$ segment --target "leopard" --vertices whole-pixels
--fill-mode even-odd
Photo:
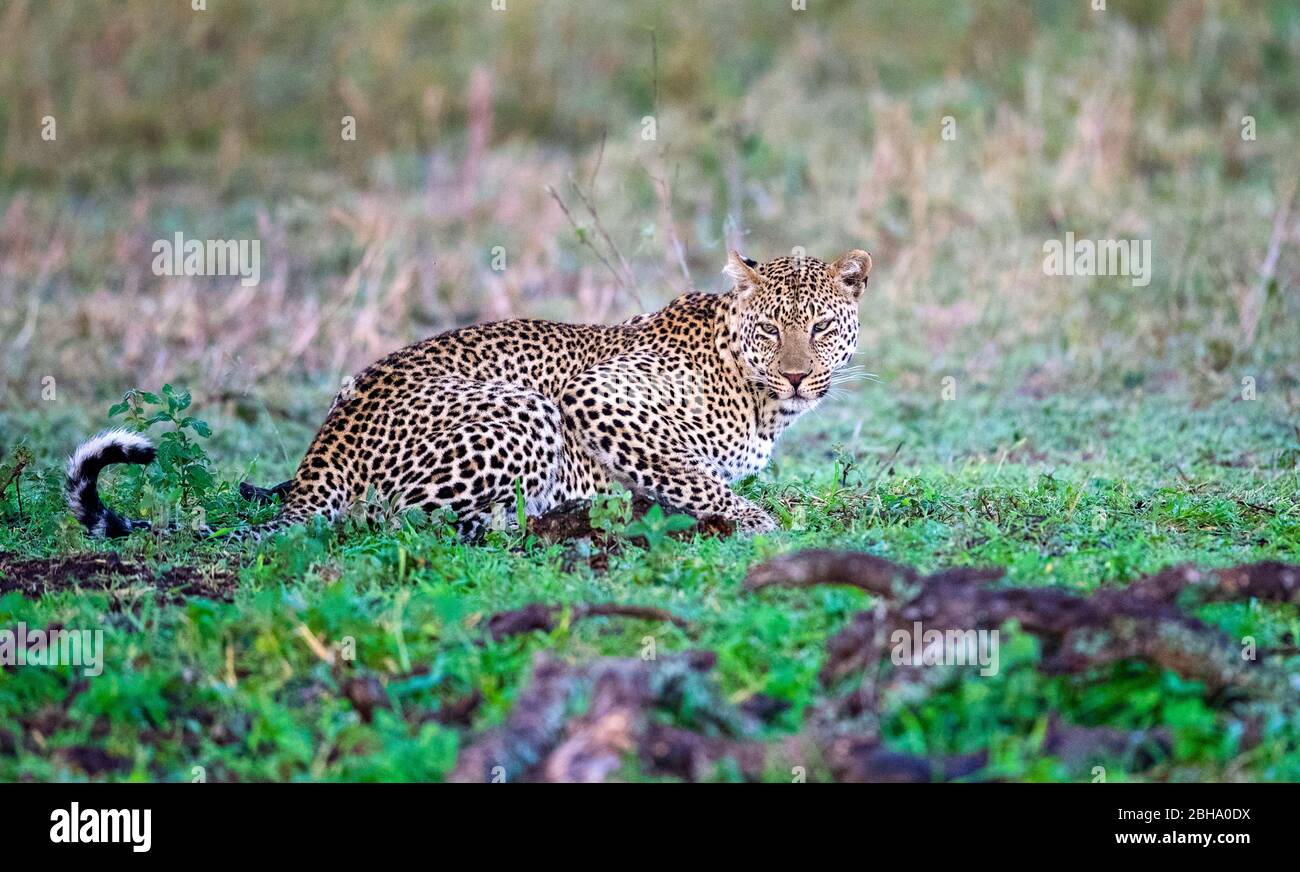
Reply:
[[[744,533],[768,533],[779,527],[771,513],[732,487],[769,465],[776,441],[793,422],[817,407],[858,350],[859,307],[873,263],[869,253],[856,248],[829,263],[807,255],[777,257],[762,263],[729,250],[720,293],[688,291],[661,308],[610,326],[517,318],[454,328],[389,354],[343,383],[291,480],[273,489],[282,502],[273,519],[234,528],[237,539],[258,539],[319,517],[334,522],[377,496],[386,509],[445,512],[467,537],[519,513],[535,516],[574,499],[589,499],[618,485],[642,491],[698,516],[722,516]],[[96,537],[120,537],[151,525],[113,512],[99,499],[99,471],[115,463],[148,464],[156,458],[156,449],[144,435],[119,429],[102,432],[80,445],[67,463],[66,499],[71,512]]]

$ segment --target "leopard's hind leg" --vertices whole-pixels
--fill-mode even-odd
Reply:
[[[463,531],[474,532],[493,522],[494,516],[514,519],[517,494],[522,494],[527,514],[541,513],[558,502],[567,461],[560,408],[542,394],[505,383],[479,381],[451,376],[415,377],[406,373],[387,374],[358,384],[351,397],[337,401],[297,470],[280,516],[257,531],[264,534],[320,515],[332,521],[373,496],[384,511],[451,509]]]

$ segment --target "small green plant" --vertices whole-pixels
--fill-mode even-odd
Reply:
[[[682,514],[665,515],[662,508],[656,503],[642,517],[628,524],[624,530],[624,535],[630,538],[641,537],[645,539],[650,552],[656,552],[670,539],[671,534],[691,529],[696,523],[695,518]]]
[[[23,512],[21,488],[21,480],[24,469],[30,465],[34,458],[32,453],[23,442],[16,445],[7,461],[0,468],[0,498],[3,498],[11,483],[14,488],[19,520],[23,520]]]
[[[627,526],[631,519],[631,492],[614,482],[609,491],[596,494],[592,499],[588,514],[591,527],[604,533],[606,538],[610,538]]]
[[[137,389],[127,390],[121,401],[110,408],[108,414],[110,418],[123,414],[126,425],[142,433],[156,424],[169,424],[173,427],[158,439],[156,467],[150,467],[147,474],[152,485],[159,492],[177,500],[182,507],[187,509],[202,502],[212,489],[215,479],[210,468],[210,459],[194,437],[209,438],[212,430],[204,420],[184,414],[193,401],[188,391],[178,393],[169,383],[162,387],[162,396]]]

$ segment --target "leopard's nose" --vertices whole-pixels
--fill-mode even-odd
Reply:
[[[802,380],[809,374],[806,370],[801,372],[781,372],[782,376],[790,383],[793,388],[797,390]]]

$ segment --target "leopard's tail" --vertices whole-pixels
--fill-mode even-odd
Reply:
[[[97,485],[100,472],[107,466],[124,463],[145,465],[153,461],[157,453],[153,444],[143,435],[122,429],[110,429],[102,432],[82,443],[68,460],[66,471],[65,498],[70,511],[87,529],[92,536],[108,538],[123,537],[136,530],[154,530],[155,526],[146,521],[126,518],[109,509],[100,498]],[[263,523],[221,531],[219,537],[230,543],[256,541],[295,524],[308,523],[316,514],[323,514],[331,520],[341,514],[342,506],[310,507],[292,498],[292,480],[266,489],[241,484],[241,493],[247,498],[262,501],[281,496],[286,503],[276,517]],[[200,536],[214,533],[205,525],[192,527]],[[172,525],[155,528],[164,532],[178,528]]]
[[[124,518],[105,506],[100,498],[97,487],[98,476],[104,467],[118,463],[148,464],[156,458],[156,450],[152,443],[142,435],[121,429],[111,429],[102,432],[82,443],[68,460],[66,471],[65,497],[70,511],[87,529],[91,535],[99,537],[118,537],[128,535],[132,530],[152,528],[148,522]]]

